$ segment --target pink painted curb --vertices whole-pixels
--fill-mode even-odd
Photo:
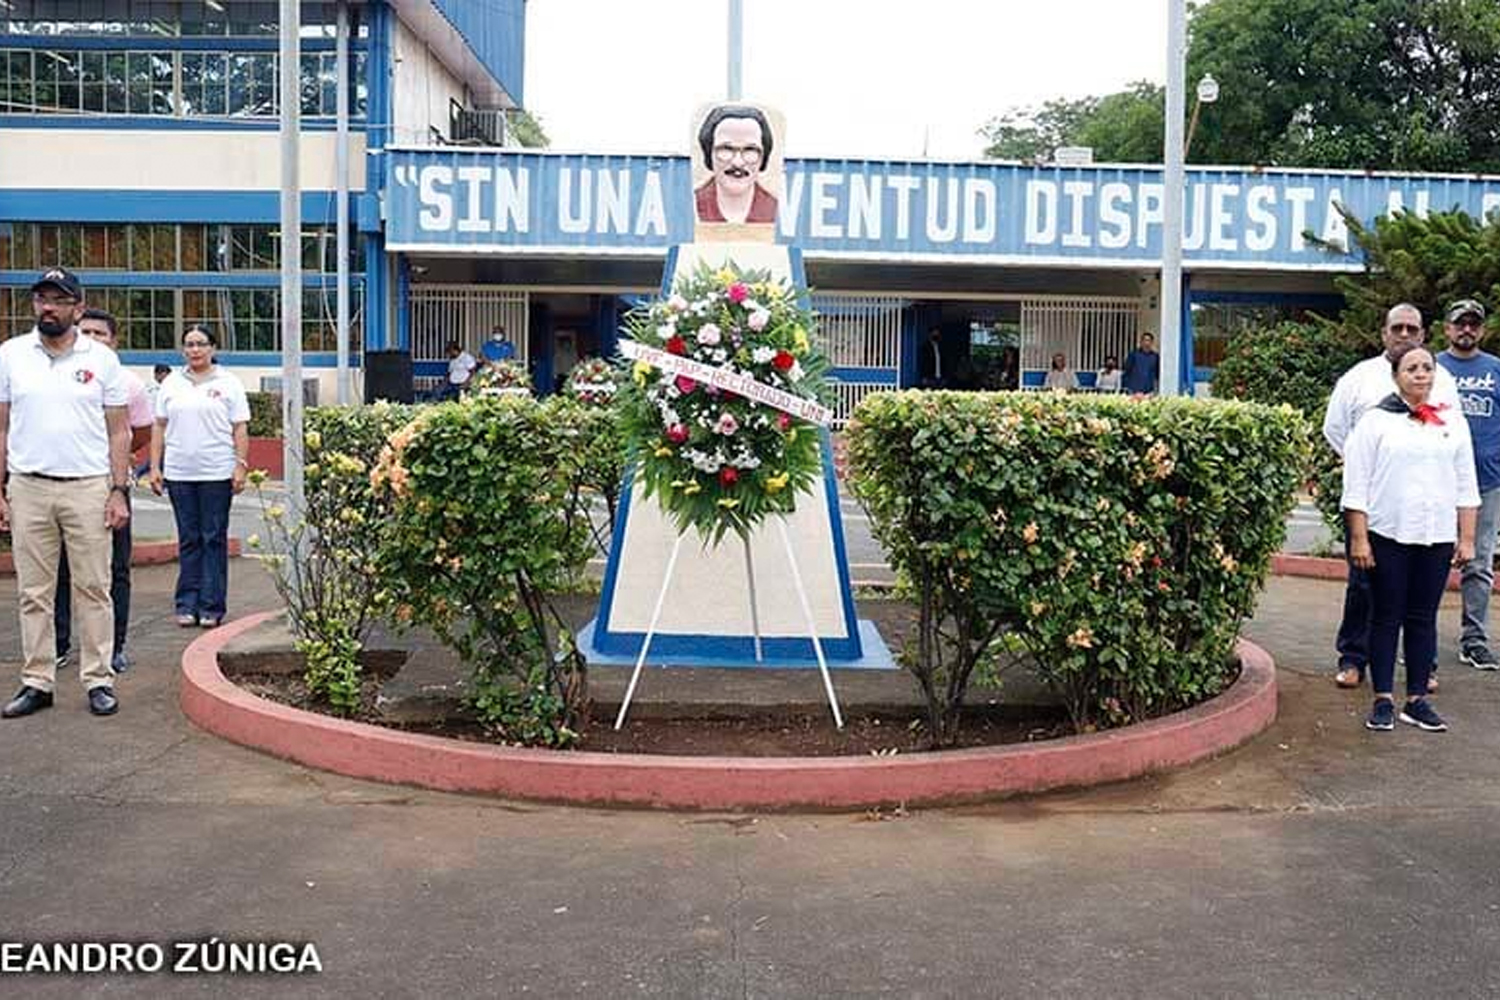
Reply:
[[[177,561],[178,545],[176,541],[133,543],[131,561],[131,566],[147,566],[171,563]],[[0,553],[0,576],[15,576],[13,553],[7,551]],[[232,557],[239,557],[242,553],[241,540],[231,537],[228,541],[228,554]]]
[[[1272,572],[1277,575],[1328,580],[1345,581],[1347,577],[1347,563],[1342,559],[1317,557],[1284,553],[1278,553],[1272,556]],[[1456,571],[1450,573],[1446,586],[1449,591],[1460,590],[1460,574]],[[1500,589],[1500,576],[1494,582],[1494,589]]]
[[[1238,681],[1220,697],[1178,714],[1123,729],[1032,744],[877,758],[724,758],[561,752],[474,744],[335,719],[263,700],[232,684],[218,669],[217,654],[228,642],[272,616],[262,612],[205,633],[184,651],[180,703],[187,717],[207,732],[288,760],[353,777],[453,791],[576,804],[712,810],[761,809],[853,809],[898,804],[942,804],[1119,781],[1205,759],[1238,746],[1270,726],[1276,714],[1275,666],[1267,652],[1242,638],[1237,645],[1243,668]]]

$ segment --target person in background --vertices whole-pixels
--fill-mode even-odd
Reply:
[[[1130,351],[1127,355],[1122,374],[1121,384],[1124,391],[1133,394],[1151,394],[1157,391],[1160,372],[1160,357],[1156,349],[1154,335],[1148,332],[1140,335],[1138,347]]]
[[[132,530],[128,520],[112,530],[111,569],[111,597],[114,615],[113,626],[114,642],[111,667],[117,674],[126,671],[130,664],[126,651],[127,633],[130,613]],[[154,420],[153,411],[144,382],[130,370],[122,367],[121,372],[127,395],[126,413],[131,433],[130,447],[132,454],[147,454]],[[64,545],[59,560],[54,608],[56,663],[60,670],[69,660],[71,641],[71,578],[67,551]],[[118,346],[116,319],[103,309],[88,308],[83,311],[78,331],[115,352]]]
[[[1062,352],[1052,354],[1051,364],[1044,381],[1044,389],[1051,391],[1076,391],[1079,387],[1076,375],[1067,365],[1066,357]]]
[[[1397,353],[1425,342],[1426,332],[1419,309],[1408,303],[1400,303],[1388,310],[1382,332],[1383,353],[1354,365],[1336,382],[1326,410],[1322,430],[1326,441],[1341,458],[1345,453],[1345,443],[1362,416],[1396,389],[1391,364]],[[1362,684],[1369,661],[1370,587],[1368,575],[1350,559],[1343,612],[1336,640],[1338,666],[1334,681],[1341,688],[1357,688]],[[1444,404],[1455,412],[1461,407],[1455,383],[1445,368],[1435,372],[1431,395],[1433,404]]]
[[[242,382],[213,362],[217,342],[211,331],[191,326],[181,338],[187,364],[161,384],[151,444],[150,486],[155,494],[169,493],[176,522],[179,547],[179,569],[174,601],[178,626],[216,628],[226,615],[228,562],[227,530],[232,497],[243,490],[247,474],[249,405]]]
[[[153,366],[153,380],[145,385],[150,411],[154,416],[156,399],[160,389],[160,385],[172,371],[171,366],[164,363],[158,363]],[[139,454],[139,463],[133,470],[133,478],[138,481],[146,479],[149,473],[150,463],[148,434],[147,446]]]
[[[1397,636],[1403,633],[1407,683],[1399,720],[1429,732],[1447,731],[1447,725],[1426,700],[1428,675],[1436,657],[1437,612],[1451,566],[1464,564],[1474,557],[1475,528],[1480,502],[1469,430],[1456,407],[1429,402],[1438,365],[1426,347],[1413,345],[1398,349],[1389,361],[1397,389],[1364,415],[1347,440],[1341,504],[1346,513],[1351,562],[1369,575],[1372,607],[1369,634],[1369,664],[1375,701],[1365,727],[1377,731],[1392,730],[1397,716],[1393,697]]]
[[[433,398],[438,401],[458,399],[474,374],[479,364],[473,355],[466,351],[458,340],[450,340],[447,345],[448,369],[445,381],[438,389]]]
[[[18,586],[23,664],[20,691],[0,711],[4,719],[28,716],[53,705],[56,673],[53,602],[61,546],[72,550],[74,601],[80,623],[79,666],[91,714],[108,717],[118,710],[112,668],[112,609],[109,592],[109,531],[129,520],[129,431],[126,413],[126,393],[115,353],[77,330],[84,306],[82,285],[70,271],[53,267],[31,285],[34,330],[0,343],[0,467],[9,473],[7,492],[0,500],[0,530],[11,530]]]
[[[941,330],[935,327],[929,330],[927,340],[919,348],[918,361],[919,387],[926,389],[941,389],[947,387],[949,375],[949,367],[943,355]]]
[[[1118,359],[1113,355],[1106,355],[1103,362],[1103,366],[1097,374],[1094,385],[1095,391],[1103,393],[1117,393],[1121,390],[1122,382],[1122,373],[1118,366]]]
[[[1445,333],[1450,347],[1436,357],[1439,364],[1453,375],[1472,442],[1480,501],[1475,537],[1474,557],[1463,564],[1461,582],[1463,612],[1459,648],[1459,661],[1480,670],[1500,670],[1500,661],[1490,648],[1487,626],[1491,591],[1494,583],[1493,562],[1500,516],[1500,358],[1479,349],[1485,334],[1485,307],[1471,298],[1453,303],[1446,312]]]

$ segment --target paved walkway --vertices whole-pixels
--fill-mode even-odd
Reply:
[[[58,707],[31,719],[0,721],[0,939],[171,941],[201,938],[314,941],[325,971],[318,977],[52,977],[5,983],[7,996],[507,996],[669,997],[1114,995],[1152,997],[1413,995],[1475,998],[1500,994],[1495,933],[1500,915],[1500,677],[1463,669],[1445,652],[1441,707],[1455,727],[1447,736],[1362,731],[1365,696],[1337,692],[1325,678],[1339,587],[1311,580],[1275,580],[1247,632],[1271,651],[1282,668],[1281,721],[1245,750],[1179,774],[1109,788],[959,810],[859,815],[713,816],[575,810],[443,795],[321,775],[223,743],[192,729],[176,711],[177,658],[190,635],[169,623],[171,566],[136,574],[135,670],[121,680],[122,713],[108,720],[89,717],[74,677],[60,686]],[[274,598],[257,563],[241,559],[232,568],[236,612],[270,607]],[[0,673],[16,671],[15,597],[8,580],[0,584]],[[1444,634],[1455,632],[1453,597],[1444,608]]]

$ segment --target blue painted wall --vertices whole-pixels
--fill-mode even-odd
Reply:
[[[463,38],[478,59],[518,105],[523,103],[525,15],[525,0],[433,0],[434,7],[448,20]]]

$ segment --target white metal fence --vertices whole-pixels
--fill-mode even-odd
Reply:
[[[508,338],[516,348],[516,359],[524,364],[528,362],[529,298],[527,291],[482,285],[416,285],[410,289],[410,325],[412,358],[415,363],[446,360],[446,345],[451,340],[457,340],[472,354],[478,355],[479,349],[497,325],[503,325]]]
[[[1125,297],[1059,297],[1024,299],[1021,304],[1020,366],[1024,370],[1048,369],[1053,353],[1063,353],[1073,371],[1092,371],[1100,368],[1105,355],[1114,355],[1120,362],[1136,344],[1140,303],[1138,299]]]
[[[895,388],[901,381],[901,327],[906,300],[888,296],[841,294],[813,295],[812,306],[819,318],[819,344],[834,368],[865,370],[865,379],[853,372],[851,378],[835,379],[834,426],[842,426],[860,400],[871,393]]]

